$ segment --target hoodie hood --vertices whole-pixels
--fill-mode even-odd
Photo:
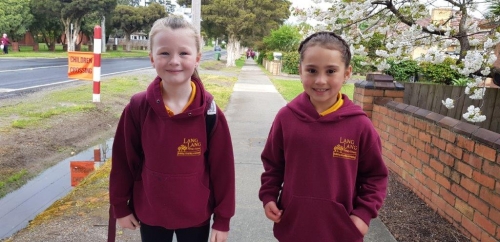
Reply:
[[[213,101],[213,97],[210,93],[206,92],[202,83],[200,79],[193,77],[192,76],[191,80],[196,86],[196,93],[195,97],[193,101],[186,109],[183,113],[178,114],[171,118],[184,118],[204,114],[210,107],[211,102]],[[166,111],[161,92],[160,85],[161,79],[158,75],[153,82],[151,82],[146,91],[146,99],[149,104],[157,115],[164,118],[170,118]]]
[[[334,112],[324,116],[320,116],[311,102],[309,96],[304,91],[291,101],[291,102],[287,104],[287,108],[289,108],[299,120],[306,122],[336,122],[343,119],[358,115],[367,116],[365,112],[359,106],[354,104],[345,94],[342,94],[342,99],[344,100],[344,104],[340,108]]]

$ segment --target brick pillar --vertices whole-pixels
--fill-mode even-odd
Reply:
[[[366,81],[357,82],[355,85],[354,98],[353,102],[361,107],[365,112],[370,119],[372,116],[373,107],[374,103],[377,98],[388,98],[398,102],[403,102],[404,92],[404,85],[398,82],[394,82],[392,76],[379,74],[367,74]]]

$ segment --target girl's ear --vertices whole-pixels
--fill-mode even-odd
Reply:
[[[197,54],[196,61],[196,66],[198,66],[200,62],[202,53],[201,52]]]
[[[300,62],[298,65],[299,75],[303,74],[302,73],[301,66]]]
[[[345,81],[346,81],[351,78],[352,72],[352,67],[353,66],[349,65],[345,72]]]
[[[150,61],[153,67],[155,66],[154,63],[154,59],[152,53],[151,52],[149,53]]]

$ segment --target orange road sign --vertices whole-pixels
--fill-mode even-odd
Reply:
[[[72,79],[93,80],[94,55],[94,53],[90,52],[68,52],[68,78]]]
[[[76,186],[87,176],[94,171],[94,161],[72,161],[70,162],[71,176],[71,186]]]

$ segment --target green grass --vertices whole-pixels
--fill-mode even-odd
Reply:
[[[303,90],[302,83],[298,80],[291,80],[271,79],[272,83],[274,84],[278,91],[284,98],[287,102],[289,102],[293,99],[299,94],[303,92]],[[349,97],[349,99],[353,100],[354,86],[354,84],[344,84],[342,88],[341,87],[341,92]]]
[[[18,181],[22,179],[21,178],[27,174],[27,171],[24,169],[14,174],[7,179],[7,180],[9,183],[13,183]]]
[[[39,43],[39,51],[33,51],[33,46],[20,46],[20,52],[14,52],[10,47],[8,55],[0,55],[0,58],[5,57],[17,57],[26,58],[30,57],[41,58],[67,58],[67,51],[63,50],[63,44],[56,44],[54,51],[50,51],[45,43]],[[149,51],[147,50],[138,50],[124,51],[122,45],[117,46],[117,50],[107,50],[101,54],[101,58],[114,58],[137,57],[148,57]],[[85,52],[90,52],[87,45],[82,45],[80,51]],[[213,50],[214,46],[204,46],[201,50],[206,51]]]
[[[272,82],[278,91],[283,97],[287,102],[289,102],[299,94],[303,92],[303,90],[302,83],[298,80],[288,80],[272,79]]]
[[[2,181],[0,181],[0,198],[5,196],[8,192],[6,188],[14,186],[18,187],[24,184],[24,182],[28,179],[32,177],[33,176],[29,174],[26,169],[23,169],[19,171],[11,174],[7,177],[2,179]]]
[[[236,66],[239,68],[243,67],[245,63],[246,60],[245,57],[242,57],[238,59],[235,61]]]
[[[206,89],[213,95],[216,102],[219,107],[224,111],[229,101],[230,96],[232,92],[233,87],[237,80],[237,77],[232,77],[212,75],[208,75],[202,74],[200,77],[203,82]]]
[[[96,104],[92,102],[92,82],[87,82],[80,86],[58,91],[54,91],[47,95],[42,97],[35,102],[21,102],[16,104],[3,107],[0,110],[0,118],[4,120],[12,120],[10,126],[13,128],[25,128],[32,127],[41,123],[45,120],[61,115],[65,115],[73,113],[84,112],[90,111],[96,109]],[[101,98],[103,102],[114,96],[130,96],[145,86],[138,83],[139,77],[126,78],[121,77],[119,78],[114,78],[108,81],[101,82]]]
[[[56,44],[54,51],[50,51],[45,43],[39,43],[39,51],[33,51],[33,46],[20,46],[20,52],[15,52],[9,47],[9,55],[0,55],[0,58],[12,57],[29,58],[67,58],[67,52],[63,50],[62,44]],[[149,52],[146,50],[132,50],[127,52],[123,50],[122,46],[118,46],[117,50],[108,50],[100,54],[102,58],[113,58],[136,57],[147,57]],[[90,52],[87,45],[82,45],[80,51],[85,52]]]

